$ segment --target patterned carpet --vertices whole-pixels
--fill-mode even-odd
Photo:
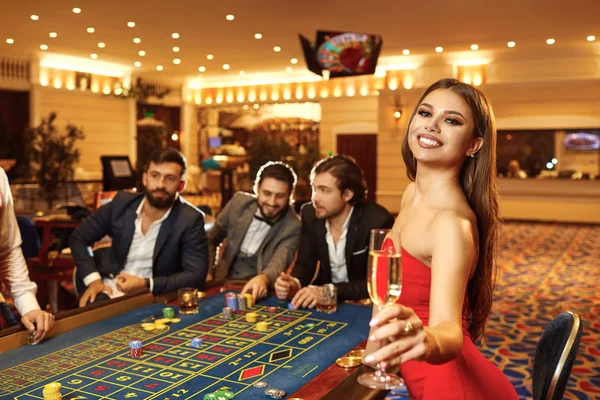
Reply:
[[[507,375],[515,387],[521,399],[532,399],[532,364],[537,342],[547,324],[561,312],[569,310],[579,313],[583,323],[583,333],[580,349],[564,397],[568,399],[600,399],[600,226],[565,224],[511,222],[503,224],[501,262],[495,296],[495,301],[487,329],[487,343],[481,351]],[[390,395],[387,399],[397,399],[401,397]]]

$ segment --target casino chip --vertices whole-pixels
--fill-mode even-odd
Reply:
[[[274,306],[270,306],[269,308],[268,306],[268,312],[270,313],[274,313],[278,312],[278,307]]]
[[[268,386],[268,383],[264,381],[258,381],[253,384],[253,387],[258,388],[264,388]]]
[[[234,398],[235,396],[235,394],[233,392],[225,390],[220,390],[216,392],[213,394],[217,395],[217,400],[229,400]]]
[[[203,339],[201,338],[193,338],[190,343],[192,347],[197,348],[199,348],[201,345],[203,341]]]
[[[267,389],[265,392],[266,395],[274,399],[280,399],[284,397],[286,393],[284,390],[277,389],[271,388],[273,389]]]
[[[215,400],[217,399],[217,395],[214,393],[209,393],[205,395],[204,394],[203,400]]]
[[[289,301],[288,305],[288,309],[293,310],[294,310],[294,306],[291,301],[290,303]]]

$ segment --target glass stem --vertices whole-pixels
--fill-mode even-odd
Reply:
[[[383,366],[382,362],[380,362],[377,364],[377,368],[375,372],[375,376],[379,377],[378,378],[382,377],[385,373],[385,369]],[[377,306],[378,312],[378,313],[385,307],[380,306]],[[380,340],[380,349],[384,343],[383,340]]]

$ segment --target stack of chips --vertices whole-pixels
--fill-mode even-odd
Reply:
[[[43,392],[43,396],[44,400],[58,400],[62,399],[62,395],[60,392],[61,387],[61,383],[55,382],[48,384],[44,386]]]
[[[233,311],[231,307],[224,307],[222,313],[224,319],[232,319],[233,315]]]
[[[254,301],[252,295],[248,293],[243,294],[243,295],[246,299],[247,303],[247,307],[250,308],[254,306]]]
[[[256,330],[262,332],[267,332],[268,330],[268,323],[264,321],[263,321],[256,323]]]
[[[166,318],[171,319],[175,317],[175,312],[173,308],[170,307],[166,307],[162,309],[162,311],[163,317]]]
[[[203,400],[228,400],[232,399],[236,396],[233,392],[226,390],[218,390],[218,391],[204,395]]]
[[[268,306],[268,312],[271,313],[276,313],[278,311],[278,307],[274,306],[270,306],[269,308]]]
[[[139,340],[133,340],[129,342],[130,352],[130,356],[133,358],[139,358],[142,356],[143,352],[143,346],[141,341]]]
[[[280,399],[284,397],[285,397],[286,392],[282,390],[273,388],[271,389],[267,389],[265,392],[266,395],[274,399]]]
[[[230,308],[234,311],[238,310],[238,306],[237,295],[234,293],[228,293],[225,295],[226,299],[226,306]]]
[[[199,348],[201,345],[203,341],[203,339],[201,338],[193,338],[191,341],[191,347],[195,348]]]
[[[241,311],[246,311],[248,307],[247,304],[247,298],[242,295],[238,295],[237,298],[238,305],[238,309]]]
[[[250,312],[245,315],[247,323],[248,322],[249,322],[253,323],[257,321],[257,314],[253,312]]]

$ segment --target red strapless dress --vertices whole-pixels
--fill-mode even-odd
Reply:
[[[503,373],[480,353],[473,343],[466,329],[466,316],[463,310],[463,344],[460,354],[453,360],[442,365],[432,365],[425,362],[413,361],[406,362],[400,366],[400,372],[408,388],[412,399],[421,399],[430,400],[434,399],[469,400],[505,400],[518,399],[517,393],[508,379]],[[402,275],[403,279],[402,292],[398,303],[413,309],[424,325],[428,326],[431,277],[431,269],[402,249]]]

